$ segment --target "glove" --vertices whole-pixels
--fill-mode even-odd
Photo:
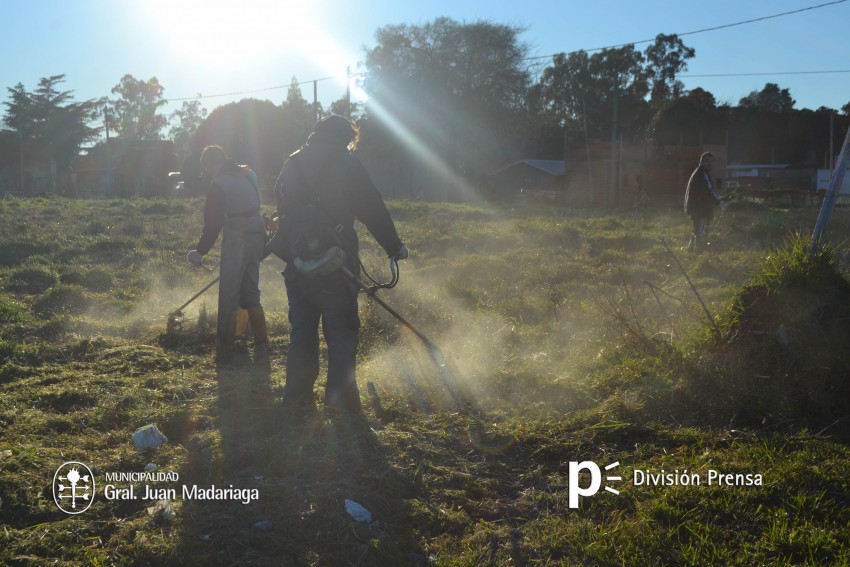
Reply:
[[[200,267],[203,262],[203,258],[201,254],[196,250],[191,250],[187,255],[187,259],[192,265],[196,267]]]
[[[404,243],[401,247],[393,256],[396,260],[404,260],[408,259],[409,255],[409,250]]]

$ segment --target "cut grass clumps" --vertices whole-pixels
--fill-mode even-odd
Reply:
[[[60,269],[60,279],[61,283],[78,285],[92,292],[108,292],[114,287],[114,280],[111,272],[102,267],[94,267],[86,269],[82,269],[74,267],[64,267]]]
[[[850,282],[838,271],[834,247],[822,247],[809,254],[809,243],[805,238],[795,237],[783,248],[771,250],[745,286],[737,293],[721,327],[725,340],[718,341],[714,355],[704,367],[705,374],[690,386],[709,404],[730,419],[751,424],[790,424],[822,430],[828,428],[850,433],[850,422],[842,419],[850,413],[850,352],[846,347],[850,342]]]
[[[6,360],[13,355],[23,330],[27,325],[30,318],[24,307],[3,294],[0,294],[0,361]],[[0,383],[2,383],[2,377],[0,377]]]
[[[78,314],[83,312],[92,304],[86,292],[81,286],[73,284],[56,284],[32,303],[32,309],[33,313],[42,318],[49,317],[58,313],[67,313]]]
[[[8,291],[15,293],[35,295],[42,293],[58,283],[59,279],[57,273],[51,267],[39,265],[31,265],[21,267],[12,271],[4,287]]]

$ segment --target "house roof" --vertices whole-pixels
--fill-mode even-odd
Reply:
[[[731,171],[753,170],[760,169],[786,169],[791,166],[788,164],[731,164],[726,166],[726,170]]]
[[[550,175],[559,176],[563,176],[565,173],[565,162],[562,160],[548,160],[522,159],[494,172],[494,175],[521,165],[532,167]]]

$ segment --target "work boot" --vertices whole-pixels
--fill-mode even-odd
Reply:
[[[248,316],[254,337],[255,345],[259,346],[264,343],[268,344],[268,331],[263,308],[259,306],[247,308]]]
[[[341,414],[356,415],[362,412],[361,402],[357,388],[355,387],[337,388],[326,392],[324,403],[329,412],[333,414]]]
[[[285,419],[295,419],[307,417],[315,413],[316,409],[315,403],[312,392],[303,392],[284,387],[283,395],[281,399],[280,410],[281,416]]]

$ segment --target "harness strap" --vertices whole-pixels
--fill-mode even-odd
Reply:
[[[296,174],[302,186],[308,188],[307,197],[307,201],[312,203],[326,214],[336,226],[334,228],[335,232],[340,233],[346,228],[322,205],[321,191],[324,187],[328,176],[333,167],[322,168],[317,178],[314,183],[308,182],[300,163],[302,156],[299,155],[295,160],[294,166]]]

